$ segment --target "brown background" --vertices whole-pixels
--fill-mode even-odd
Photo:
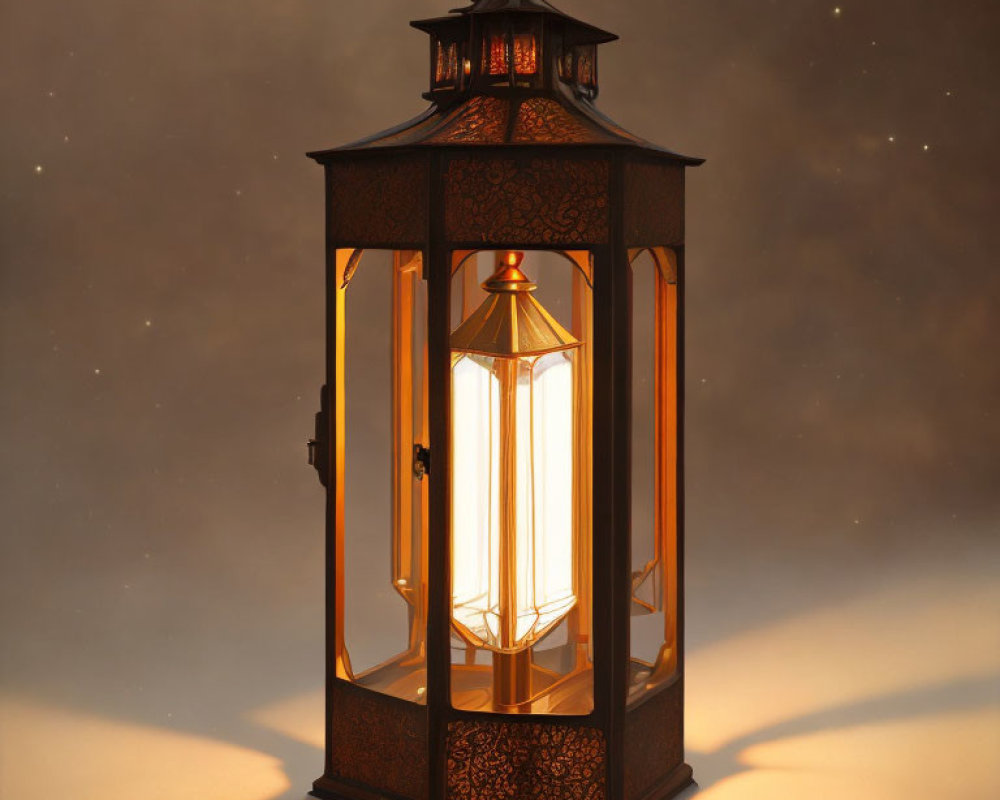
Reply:
[[[322,377],[322,182],[303,151],[346,142],[416,114],[426,82],[426,41],[405,23],[446,10],[445,0],[171,2],[6,0],[0,11],[0,505],[0,699],[0,797],[33,800],[61,773],[97,798],[116,798],[112,770],[63,772],[87,733],[115,726],[184,738],[227,743],[273,758],[286,783],[250,799],[298,798],[322,760],[314,745],[253,721],[252,710],[316,690],[321,681],[322,495],[303,458]],[[562,9],[621,34],[624,42],[603,47],[601,109],[641,136],[710,161],[689,175],[689,547],[692,759],[714,799],[740,772],[742,744],[984,707],[996,699],[997,637],[995,592],[946,614],[950,599],[996,574],[1000,500],[1000,270],[997,5],[989,0],[847,3],[838,17],[830,1],[563,0]],[[782,697],[785,670],[843,633],[839,606],[861,625],[880,619],[862,650],[849,634],[837,651],[843,681],[874,669],[906,675],[933,653],[958,670],[910,682],[911,702],[894,700],[891,681],[864,696],[805,703],[711,748],[705,708],[724,693],[754,687],[741,717]],[[751,645],[716,669],[705,660],[722,645],[813,612],[819,621],[786,640],[786,658]],[[905,640],[913,658],[879,660],[876,650],[928,609],[942,611]],[[210,768],[179,754],[161,796],[187,797],[172,781]],[[110,732],[95,756],[117,764],[130,758]],[[867,609],[863,598],[899,586],[898,606]],[[202,796],[224,800],[234,768]],[[82,739],[59,727],[66,714],[81,722]]]

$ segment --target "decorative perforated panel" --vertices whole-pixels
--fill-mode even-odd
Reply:
[[[478,721],[451,723],[448,728],[447,755],[447,800],[602,800],[606,799],[606,743],[602,732],[594,728]]]
[[[630,163],[625,166],[625,224],[626,244],[630,246],[679,245],[684,243],[684,168],[679,166],[667,166],[650,163]]]
[[[356,782],[414,800],[426,800],[428,796],[428,752],[427,711],[425,707],[349,685],[341,681],[335,681],[331,688],[334,706],[333,723],[330,733],[331,756],[330,775],[334,777]]]
[[[396,159],[376,160],[351,163],[338,163],[329,165],[330,197],[330,236],[338,242],[388,246],[397,243],[421,243],[427,238],[428,172],[424,159]]]
[[[445,186],[445,220],[447,237],[454,242],[489,243],[558,244],[571,245],[607,242],[609,234],[609,165],[605,161],[534,158],[460,158],[451,161],[447,168]]]
[[[679,681],[627,711],[625,727],[625,747],[626,761],[625,800],[641,800],[660,782],[683,763],[683,741],[682,736],[683,692],[682,683]]]

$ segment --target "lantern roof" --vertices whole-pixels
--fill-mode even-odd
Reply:
[[[619,38],[616,34],[606,31],[575,18],[559,10],[544,0],[478,0],[471,5],[452,10],[451,14],[476,15],[481,15],[505,12],[523,12],[548,14],[560,18],[574,27],[590,34],[589,39],[596,43],[603,43],[615,41]],[[429,20],[410,23],[415,27],[421,28],[428,23],[433,24],[437,20]],[[454,19],[454,17],[445,17],[444,19]]]
[[[616,40],[618,36],[568,16],[544,0],[479,0],[471,5],[453,10],[449,16],[412,22],[412,26],[431,34],[434,58],[445,55],[444,49],[450,46],[451,69],[437,68],[455,84],[424,94],[433,104],[423,113],[405,123],[341,147],[308,153],[317,160],[364,151],[386,152],[402,149],[472,146],[618,146],[636,148],[686,166],[698,166],[704,160],[683,155],[654,144],[627,131],[598,110],[593,102],[597,93],[596,54],[576,56],[576,51]],[[512,72],[510,81],[501,87],[479,77],[479,50],[461,50],[479,45],[462,45],[490,30],[493,17],[515,26],[518,19],[537,20],[547,44],[532,38],[531,68],[533,77],[527,83]],[[587,58],[587,82],[581,82],[576,71],[569,80],[557,73],[564,53],[572,58]],[[538,58],[544,47],[554,48],[554,53]],[[514,51],[507,50],[505,69]],[[465,66],[465,78],[459,77],[462,62]]]

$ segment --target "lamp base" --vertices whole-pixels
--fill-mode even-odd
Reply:
[[[313,789],[309,794],[319,800],[385,800],[386,795],[352,784],[324,776],[315,781]],[[692,768],[685,763],[679,766],[643,796],[640,800],[670,800],[694,784]]]
[[[691,786],[696,785],[693,779],[693,770],[688,764],[682,763],[641,797],[641,800],[670,800]]]
[[[320,800],[385,800],[387,795],[383,793],[377,793],[371,790],[333,778],[325,776],[316,780],[309,795]]]

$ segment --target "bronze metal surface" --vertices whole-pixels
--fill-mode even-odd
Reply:
[[[353,686],[343,681],[335,681],[329,689],[333,699],[333,718],[330,732],[331,758],[328,776],[356,782],[412,800],[428,800],[427,723],[427,708]]]
[[[626,715],[624,736],[625,752],[625,800],[642,800],[661,781],[683,763],[683,736],[681,723],[683,712],[683,681],[677,680],[629,709]]]
[[[478,722],[453,722],[447,728],[447,800],[492,800],[496,798],[530,798],[534,800],[604,800],[608,797],[605,779],[606,746],[603,732],[594,728],[482,721]]]
[[[497,157],[489,158],[467,156],[450,159],[445,176],[445,227],[447,237],[454,242],[516,242],[543,246],[576,244],[602,243],[607,241],[610,227],[609,212],[609,164],[598,159],[543,158],[522,159]]]

